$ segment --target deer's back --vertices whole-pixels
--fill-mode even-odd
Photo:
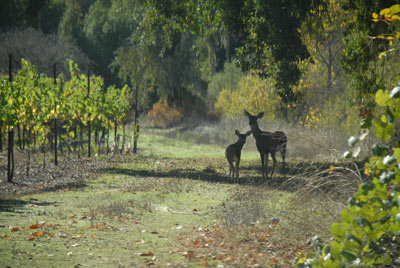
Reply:
[[[256,146],[259,152],[264,154],[268,153],[272,153],[276,152],[279,148],[280,144],[280,137],[273,133],[269,132],[263,132],[262,134],[256,135],[255,136],[256,142]]]

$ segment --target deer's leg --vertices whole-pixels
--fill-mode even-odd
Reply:
[[[268,165],[269,157],[269,153],[266,153],[265,156],[265,175],[268,180]]]
[[[284,178],[286,178],[286,165],[285,160],[286,148],[283,148],[281,151],[281,152],[283,167]]]
[[[264,159],[265,155],[262,153],[260,153],[261,162],[262,166],[262,176],[264,180],[265,178],[264,174],[265,168],[264,170],[264,165],[265,157]]]
[[[231,179],[234,175],[234,167],[233,162],[229,162],[230,167],[229,176]]]
[[[236,175],[237,183],[239,183],[239,168],[240,160],[239,158],[236,162]]]
[[[271,153],[271,156],[273,160],[273,165],[271,173],[271,177],[272,177],[276,166],[277,162],[275,155],[275,152]]]

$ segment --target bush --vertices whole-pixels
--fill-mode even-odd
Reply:
[[[250,74],[241,79],[238,84],[238,88],[234,90],[224,89],[219,94],[214,107],[216,112],[228,118],[237,118],[243,115],[243,110],[246,109],[251,113],[257,113],[262,111],[266,112],[265,118],[272,120],[276,115],[276,110],[281,99],[274,92],[273,83],[271,79],[264,80],[255,75]]]
[[[207,101],[208,107],[210,111],[212,110],[214,105],[217,100],[218,96],[222,90],[226,90],[231,91],[236,89],[238,84],[240,80],[244,75],[241,71],[239,67],[237,67],[235,63],[225,63],[223,71],[215,74],[210,82],[208,86],[207,93]]]
[[[374,97],[378,108],[374,121],[371,116],[364,118],[361,125],[365,130],[373,127],[375,135],[381,140],[382,144],[375,144],[372,148],[373,155],[365,165],[363,173],[370,178],[360,186],[358,192],[350,199],[349,208],[343,210],[341,222],[332,224],[331,232],[335,240],[325,245],[317,238],[313,239],[312,251],[298,260],[298,267],[341,267],[354,266],[363,267],[400,265],[400,151],[398,138],[392,148],[386,144],[396,134],[395,124],[400,117],[400,86],[396,86],[390,91],[379,90]],[[363,139],[363,135],[359,137],[351,137],[348,144],[353,146]],[[347,156],[351,157],[352,153],[348,151]]]
[[[399,130],[400,108],[400,81],[391,91],[379,89],[375,95],[375,102],[376,108],[374,113],[363,113],[364,117],[360,125],[364,130],[359,137],[351,137],[348,142],[351,148],[364,139],[369,129],[373,129],[374,133],[381,141],[371,147],[373,155],[364,166],[364,174],[368,176],[367,180],[359,186],[359,190],[349,201],[349,207],[342,211],[341,222],[332,224],[331,231],[335,241],[324,245],[318,237],[313,238],[312,251],[297,260],[297,267],[400,267],[400,149]],[[381,19],[389,24],[395,21],[400,11],[400,5],[397,4],[380,12]],[[382,36],[391,43],[400,37],[399,32],[392,35]],[[375,13],[372,16],[374,21],[379,22],[379,15]],[[346,152],[346,157],[352,157],[353,152]]]
[[[164,128],[169,127],[175,125],[183,119],[183,114],[182,110],[170,107],[166,99],[161,99],[158,103],[154,104],[152,108],[148,113],[148,118],[150,122],[153,126]]]

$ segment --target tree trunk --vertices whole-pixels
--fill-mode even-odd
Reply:
[[[123,153],[125,149],[125,123],[123,123],[123,133],[122,144],[121,153]]]
[[[110,134],[109,136],[110,131],[108,128],[107,130],[108,134],[107,132],[106,145],[106,154],[107,156],[110,152],[109,142],[109,138]]]
[[[18,142],[18,146],[21,151],[22,149],[22,142],[21,133],[21,129],[20,124],[17,124],[17,130]]]
[[[77,120],[75,120],[74,125],[74,131],[73,129],[74,133],[74,142],[73,149],[74,147],[74,152],[76,152],[77,144],[77,124],[78,124]]]
[[[4,151],[3,150],[3,144],[2,139],[3,141],[3,135],[1,130],[2,124],[2,123],[0,120],[0,152]]]

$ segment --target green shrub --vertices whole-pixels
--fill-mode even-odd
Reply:
[[[332,225],[331,232],[335,240],[329,244],[323,245],[319,239],[315,238],[312,246],[314,250],[297,260],[298,267],[347,267],[351,266],[364,267],[400,265],[400,151],[398,139],[391,143],[392,147],[387,144],[395,134],[395,124],[400,117],[400,86],[396,86],[390,92],[381,90],[376,93],[375,98],[378,109],[373,120],[370,116],[362,120],[361,127],[367,129],[373,127],[375,135],[383,142],[379,144],[375,144],[372,148],[373,155],[365,165],[364,172],[369,178],[359,187],[359,191],[350,199],[348,208],[343,210],[341,221]],[[363,139],[364,136],[349,138],[349,145],[353,146],[358,142]],[[348,156],[353,155],[349,151]]]

